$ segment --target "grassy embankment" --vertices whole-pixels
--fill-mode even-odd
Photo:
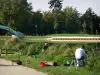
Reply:
[[[95,49],[95,43],[91,44],[85,43],[84,44],[89,52],[90,56],[89,54],[89,59],[87,65],[87,66],[79,68],[78,71],[75,71],[75,67],[73,66],[69,71],[68,67],[62,65],[69,59],[66,59],[65,55],[66,56],[70,57],[74,55],[74,52],[78,45],[80,45],[80,43],[73,44],[71,43],[72,44],[66,43],[51,43],[47,50],[44,52],[46,53],[42,52],[41,52],[43,44],[39,39],[38,42],[33,40],[34,41],[29,41],[30,38],[34,38],[37,39],[38,38],[42,38],[38,36],[37,38],[36,36],[36,38],[33,36],[28,36],[26,44],[19,44],[17,45],[18,49],[22,49],[20,50],[25,51],[23,55],[20,57],[22,58],[20,58],[23,63],[24,66],[26,66],[36,69],[36,70],[48,73],[50,75],[100,75],[100,72],[98,71],[100,66],[99,62],[100,64],[100,61],[98,60],[99,61],[95,60],[100,58],[98,57],[100,57],[100,55],[94,54],[93,52]],[[56,61],[60,66],[52,67],[48,66],[50,67],[40,67],[40,65],[39,65],[41,61]],[[42,58],[28,58],[27,51],[29,54],[30,55],[35,55],[33,51],[36,50],[39,51],[38,55],[36,51],[35,51],[36,55],[42,56]],[[19,55],[15,56],[16,55],[11,56],[13,55],[9,56],[4,56],[4,58],[10,60],[15,59],[19,59],[17,58],[18,56]],[[26,62],[28,60],[30,60],[31,64],[31,66],[27,65]],[[98,46],[100,50],[99,43],[98,45]],[[46,37],[48,37],[47,35]],[[42,42],[44,42],[43,40]],[[28,45],[27,43],[28,41]],[[82,42],[81,44],[83,44]],[[13,44],[12,46],[14,46]],[[98,53],[100,53],[99,51]],[[92,55],[93,53],[93,57]],[[30,42],[32,43],[29,43]],[[34,54],[31,54],[32,53]]]
[[[49,47],[45,52],[44,54],[44,51],[42,55],[41,49],[38,55],[38,58],[29,58],[28,55],[22,55],[20,59],[23,63],[24,66],[27,66],[37,70],[40,71],[47,73],[50,75],[67,75],[65,74],[72,75],[100,75],[99,69],[100,65],[100,63],[99,65],[100,61],[95,59],[99,59],[100,55],[97,55],[92,57],[92,54],[94,54],[93,51],[92,51],[95,46],[93,45],[95,44],[85,44],[87,50],[89,50],[88,53],[89,59],[87,60],[88,62],[86,66],[85,67],[81,67],[77,70],[79,71],[75,71],[75,66],[72,66],[71,69],[67,69],[69,68],[65,66],[63,66],[66,62],[67,60],[71,59],[70,56],[71,58],[74,54],[74,52],[78,45],[76,44],[59,43],[58,43],[53,44],[55,43],[51,44]],[[52,66],[46,67],[40,67],[40,62],[42,61],[55,61],[60,65],[58,66],[53,67],[55,66],[50,67]],[[18,55],[16,56],[6,56],[3,58],[10,60],[14,59],[18,59]],[[31,64],[31,66],[27,65],[26,62],[28,60],[30,60]],[[36,44],[34,42],[34,44],[32,44],[32,45]],[[39,43],[36,43],[37,44],[40,45]],[[34,50],[33,47],[32,50]],[[66,58],[69,57],[68,59]],[[36,48],[38,48],[37,46]],[[41,56],[43,57],[40,57]]]
[[[75,71],[75,67],[74,66],[70,68],[72,69],[68,69],[68,67],[64,66],[60,66],[52,67],[48,66],[50,67],[40,67],[39,63],[44,60],[37,58],[38,59],[30,58],[26,57],[28,56],[21,56],[21,61],[22,61],[24,66],[27,66],[37,70],[37,71],[41,71],[45,73],[48,73],[50,75],[100,75],[100,72],[91,71],[87,70],[83,67],[82,69],[82,67],[77,70],[79,71]],[[30,60],[31,64],[31,66],[30,66],[26,64],[26,60]],[[5,58],[9,60],[11,60],[11,57],[10,59],[11,56],[6,56]]]

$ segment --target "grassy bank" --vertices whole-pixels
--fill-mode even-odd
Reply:
[[[4,56],[3,56],[5,59],[10,60],[14,59],[18,59],[18,55],[16,55],[16,53],[22,54],[20,58],[20,59],[23,63],[24,66],[26,66],[36,69],[36,70],[44,72],[49,74],[50,75],[68,75],[66,74],[71,75],[100,75],[99,68],[100,70],[100,54],[99,56],[100,52],[100,43],[71,43],[63,42],[65,43],[61,42],[57,43],[52,42],[48,42],[48,44],[47,48],[44,49],[44,41],[36,42],[32,41],[24,42],[18,42],[20,43],[13,42],[9,40],[5,41],[2,41],[2,44],[0,41],[1,46],[0,48],[3,49],[3,48],[6,49],[12,49],[8,51],[10,52],[14,52],[15,51],[15,53],[15,54],[9,56],[10,55]],[[73,66],[69,71],[68,67],[62,65],[65,64],[66,64],[67,59],[69,62],[73,56],[74,58],[74,53],[76,48],[80,46],[81,45],[85,45],[87,53],[88,53],[88,57],[87,64],[85,67],[81,67],[77,70],[79,71],[75,71],[75,67]],[[55,66],[50,67],[52,66],[46,67],[40,67],[40,62],[42,61],[50,61],[54,62],[55,61],[60,66],[53,67]],[[34,55],[38,55],[39,58],[28,58],[28,56],[32,56]],[[31,64],[31,66],[27,65],[26,62],[28,60],[30,60]],[[28,39],[33,38],[30,36],[28,37],[26,38]],[[40,38],[38,37],[36,38],[34,36],[34,39],[38,39]],[[39,37],[42,38],[45,38],[43,37]],[[15,49],[17,50],[16,52]]]
[[[100,65],[100,61],[98,60],[100,56],[100,54],[99,56],[100,51],[96,53],[94,52],[93,52],[95,48],[94,44],[83,44],[85,45],[87,50],[88,50],[88,55],[89,57],[87,61],[88,61],[86,66],[85,67],[81,67],[77,70],[79,71],[75,71],[75,67],[73,66],[72,65],[71,69],[67,69],[69,68],[65,66],[63,66],[66,62],[67,60],[71,59],[71,57],[75,56],[74,55],[75,48],[76,49],[79,45],[78,43],[76,44],[59,43],[50,43],[48,48],[44,50],[46,51],[42,52],[41,52],[43,44],[44,43],[33,43],[29,45],[27,45],[27,48],[28,50],[25,51],[26,54],[20,56],[20,60],[21,60],[24,66],[28,66],[29,67],[37,70],[40,71],[47,73],[50,75],[68,75],[66,74],[71,75],[100,75],[99,69]],[[56,61],[59,66],[54,66],[50,67],[52,66],[44,67],[40,67],[40,62],[43,61]],[[18,55],[8,55],[3,57],[6,59],[9,60],[15,59],[18,59]],[[28,51],[30,52],[29,54],[30,56],[32,55],[36,55],[33,53],[35,53],[38,55],[38,58],[29,58],[26,52]],[[31,64],[29,65],[27,65],[26,61],[29,60],[30,60]],[[39,51],[37,54],[36,51],[33,51],[37,49]],[[26,49],[24,48],[23,48],[24,50]],[[98,46],[99,48],[99,43]],[[33,54],[31,54],[32,52]],[[68,56],[69,58],[67,58]],[[29,46],[29,49],[28,48]]]
[[[24,66],[27,66],[37,70],[37,71],[41,71],[47,73],[49,74],[47,75],[100,75],[100,72],[90,71],[87,70],[83,67],[79,68],[78,71],[75,71],[75,67],[73,67],[75,66],[71,67],[71,69],[68,69],[68,67],[62,65],[54,67],[55,66],[50,67],[52,66],[46,67],[40,67],[40,65],[39,65],[41,61],[45,61],[39,58],[35,59],[36,58],[29,58],[26,56],[21,56],[21,61],[22,61]],[[11,60],[11,57],[15,57],[13,56],[5,56],[4,58],[8,60]],[[30,60],[31,64],[31,66],[30,66],[26,64],[26,60]]]

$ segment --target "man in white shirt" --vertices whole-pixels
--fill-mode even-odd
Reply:
[[[84,48],[86,47],[82,45],[80,48],[76,49],[75,54],[76,61],[77,65],[76,64],[77,67],[80,66],[80,61],[82,61],[84,66],[84,59],[86,58],[86,54]]]

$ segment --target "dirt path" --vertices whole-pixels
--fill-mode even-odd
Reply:
[[[17,64],[12,65],[12,62],[2,59],[0,59],[0,75],[47,75],[47,74],[40,72],[36,71],[36,70],[25,67],[16,65]]]

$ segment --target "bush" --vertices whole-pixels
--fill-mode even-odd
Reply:
[[[17,50],[21,50],[22,49],[26,46],[27,46],[25,42],[19,42],[21,43],[17,43],[15,46]]]
[[[24,49],[25,51],[26,46],[27,46],[25,42],[15,42],[10,40],[6,40],[8,41],[5,41],[4,45],[2,45],[2,49],[5,49],[6,51],[6,49],[10,51],[8,52],[18,52],[23,53],[23,50],[25,53]],[[25,52],[27,53],[27,51]]]
[[[42,44],[34,43],[36,44],[31,44],[28,46],[28,50],[27,55],[35,55],[39,54],[40,51],[41,53],[42,48]]]
[[[95,52],[91,52],[91,54],[89,54],[89,56],[87,60],[86,69],[95,71],[99,71],[100,67],[100,59],[99,61],[100,57],[100,54],[99,56],[100,52],[99,50],[98,53],[95,49]]]
[[[44,57],[43,55],[43,60],[46,61],[53,61],[54,57],[53,56],[45,55]]]
[[[2,48],[5,49],[15,49],[15,44],[17,43],[10,41],[12,40],[9,40],[5,41],[5,42]]]
[[[58,65],[61,65],[62,64],[64,60],[67,60],[63,57],[65,56],[60,55],[59,56],[55,56],[54,59],[55,63],[56,61]]]

